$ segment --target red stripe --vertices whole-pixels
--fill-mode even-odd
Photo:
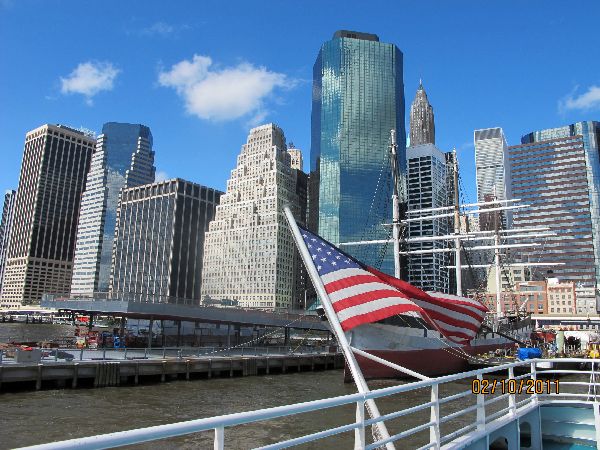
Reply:
[[[474,318],[475,320],[482,321],[483,315],[474,311],[467,309],[457,305],[453,305],[445,302],[444,301],[440,301],[435,298],[431,297],[433,301],[426,301],[419,299],[414,300],[419,303],[420,302],[424,304],[420,305],[425,308],[426,304],[430,304],[435,305],[448,310],[464,314]]]
[[[385,289],[374,290],[348,297],[333,303],[334,310],[338,312],[347,308],[371,302],[379,299],[392,297],[396,297],[400,299],[408,300],[404,294],[390,288],[389,290]],[[422,309],[411,301],[410,303],[420,311],[422,311]]]
[[[457,327],[465,328],[477,332],[479,327],[473,324],[452,318],[433,310],[428,310],[425,308],[426,313],[434,320],[443,322],[450,325]],[[452,333],[454,331],[448,330]]]
[[[406,304],[402,305],[395,305],[383,308],[367,313],[350,317],[341,323],[342,330],[347,331],[357,326],[368,323],[379,321],[397,314],[400,314],[412,311],[418,312],[420,311],[415,310],[415,305]]]
[[[465,300],[461,300],[442,297],[430,296],[432,298],[445,304],[451,304],[462,305],[479,310],[485,313],[489,311],[484,305],[480,304],[475,304],[471,302]]]
[[[329,294],[345,288],[351,287],[360,284],[375,282],[383,282],[374,275],[366,274],[364,275],[357,275],[351,276],[334,281],[329,283],[325,285],[326,292]]]

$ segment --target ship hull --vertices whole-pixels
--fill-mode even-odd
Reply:
[[[499,349],[506,349],[514,347],[515,343],[507,339],[491,333],[474,339],[468,345],[458,345],[443,338],[435,331],[379,324],[368,324],[355,329],[347,335],[351,345],[395,364],[427,376],[438,376],[462,372],[469,370],[469,357]],[[356,354],[357,361],[366,379],[397,378],[408,377],[397,370]],[[351,381],[350,375],[347,370],[345,376],[346,381]]]

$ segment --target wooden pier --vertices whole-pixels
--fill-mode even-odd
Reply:
[[[63,362],[45,361],[40,363],[0,364],[0,391],[28,389],[94,387],[133,385],[145,382],[163,382],[180,379],[186,380],[219,377],[250,376],[321,370],[340,369],[344,367],[344,356],[339,353],[328,354],[253,356],[240,356],[205,358],[134,359],[130,360],[102,360]]]

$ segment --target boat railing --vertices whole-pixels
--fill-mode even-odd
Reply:
[[[596,383],[600,360],[576,358],[559,358],[521,361],[472,371],[377,389],[364,394],[353,394],[296,404],[206,418],[63,441],[26,448],[37,449],[111,448],[211,431],[214,449],[224,449],[227,431],[238,426],[260,423],[261,430],[272,420],[294,417],[294,423],[302,419],[297,415],[305,413],[326,413],[339,419],[345,419],[341,424],[277,442],[252,442],[252,448],[279,449],[309,443],[334,436],[338,439],[347,439],[344,443],[336,444],[336,448],[347,448],[376,449],[395,442],[402,448],[434,449],[459,447],[458,442],[465,442],[463,438],[486,434],[495,427],[524,415],[541,406],[555,403],[585,405],[598,409],[600,397],[600,383]],[[371,438],[368,427],[384,421],[390,436],[386,439]],[[368,418],[365,402],[370,399],[375,400],[382,414],[376,418]],[[394,408],[393,398],[400,395],[404,399],[418,400],[414,405],[400,410]],[[574,370],[567,367],[588,365],[590,370]],[[483,385],[490,389],[496,379],[495,392],[483,392]],[[552,367],[543,371],[544,379],[538,377],[544,367]],[[293,433],[294,427],[290,426],[289,432]]]

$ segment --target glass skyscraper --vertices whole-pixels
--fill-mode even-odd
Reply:
[[[385,239],[391,235],[391,229],[382,225],[391,222],[392,212],[391,204],[392,186],[389,156],[390,130],[396,129],[398,145],[397,165],[401,175],[401,201],[406,202],[404,193],[406,158],[406,137],[404,121],[403,53],[393,44],[380,42],[376,35],[342,30],[335,33],[333,38],[322,45],[313,70],[311,166],[309,213],[309,226],[330,242],[339,243],[362,240]],[[387,245],[342,247],[361,260],[393,274],[392,242]]]
[[[102,133],[98,138],[87,179],[82,201],[78,227],[73,277],[70,291],[73,296],[91,297],[94,292],[108,292],[118,202],[121,189],[154,182],[155,174],[153,144],[152,134],[146,125],[110,122],[103,125]]]
[[[553,267],[551,276],[566,281],[575,281],[579,286],[598,287],[600,282],[600,160],[599,150],[600,122],[587,121],[556,128],[533,132],[522,137],[521,145],[509,147],[510,163],[512,175],[512,189],[514,196],[530,206],[514,213],[514,227],[548,226],[556,236],[546,238],[542,245],[521,251],[522,258],[526,261],[536,262],[541,259],[564,263]],[[546,276],[545,267],[543,272],[537,276]]]

